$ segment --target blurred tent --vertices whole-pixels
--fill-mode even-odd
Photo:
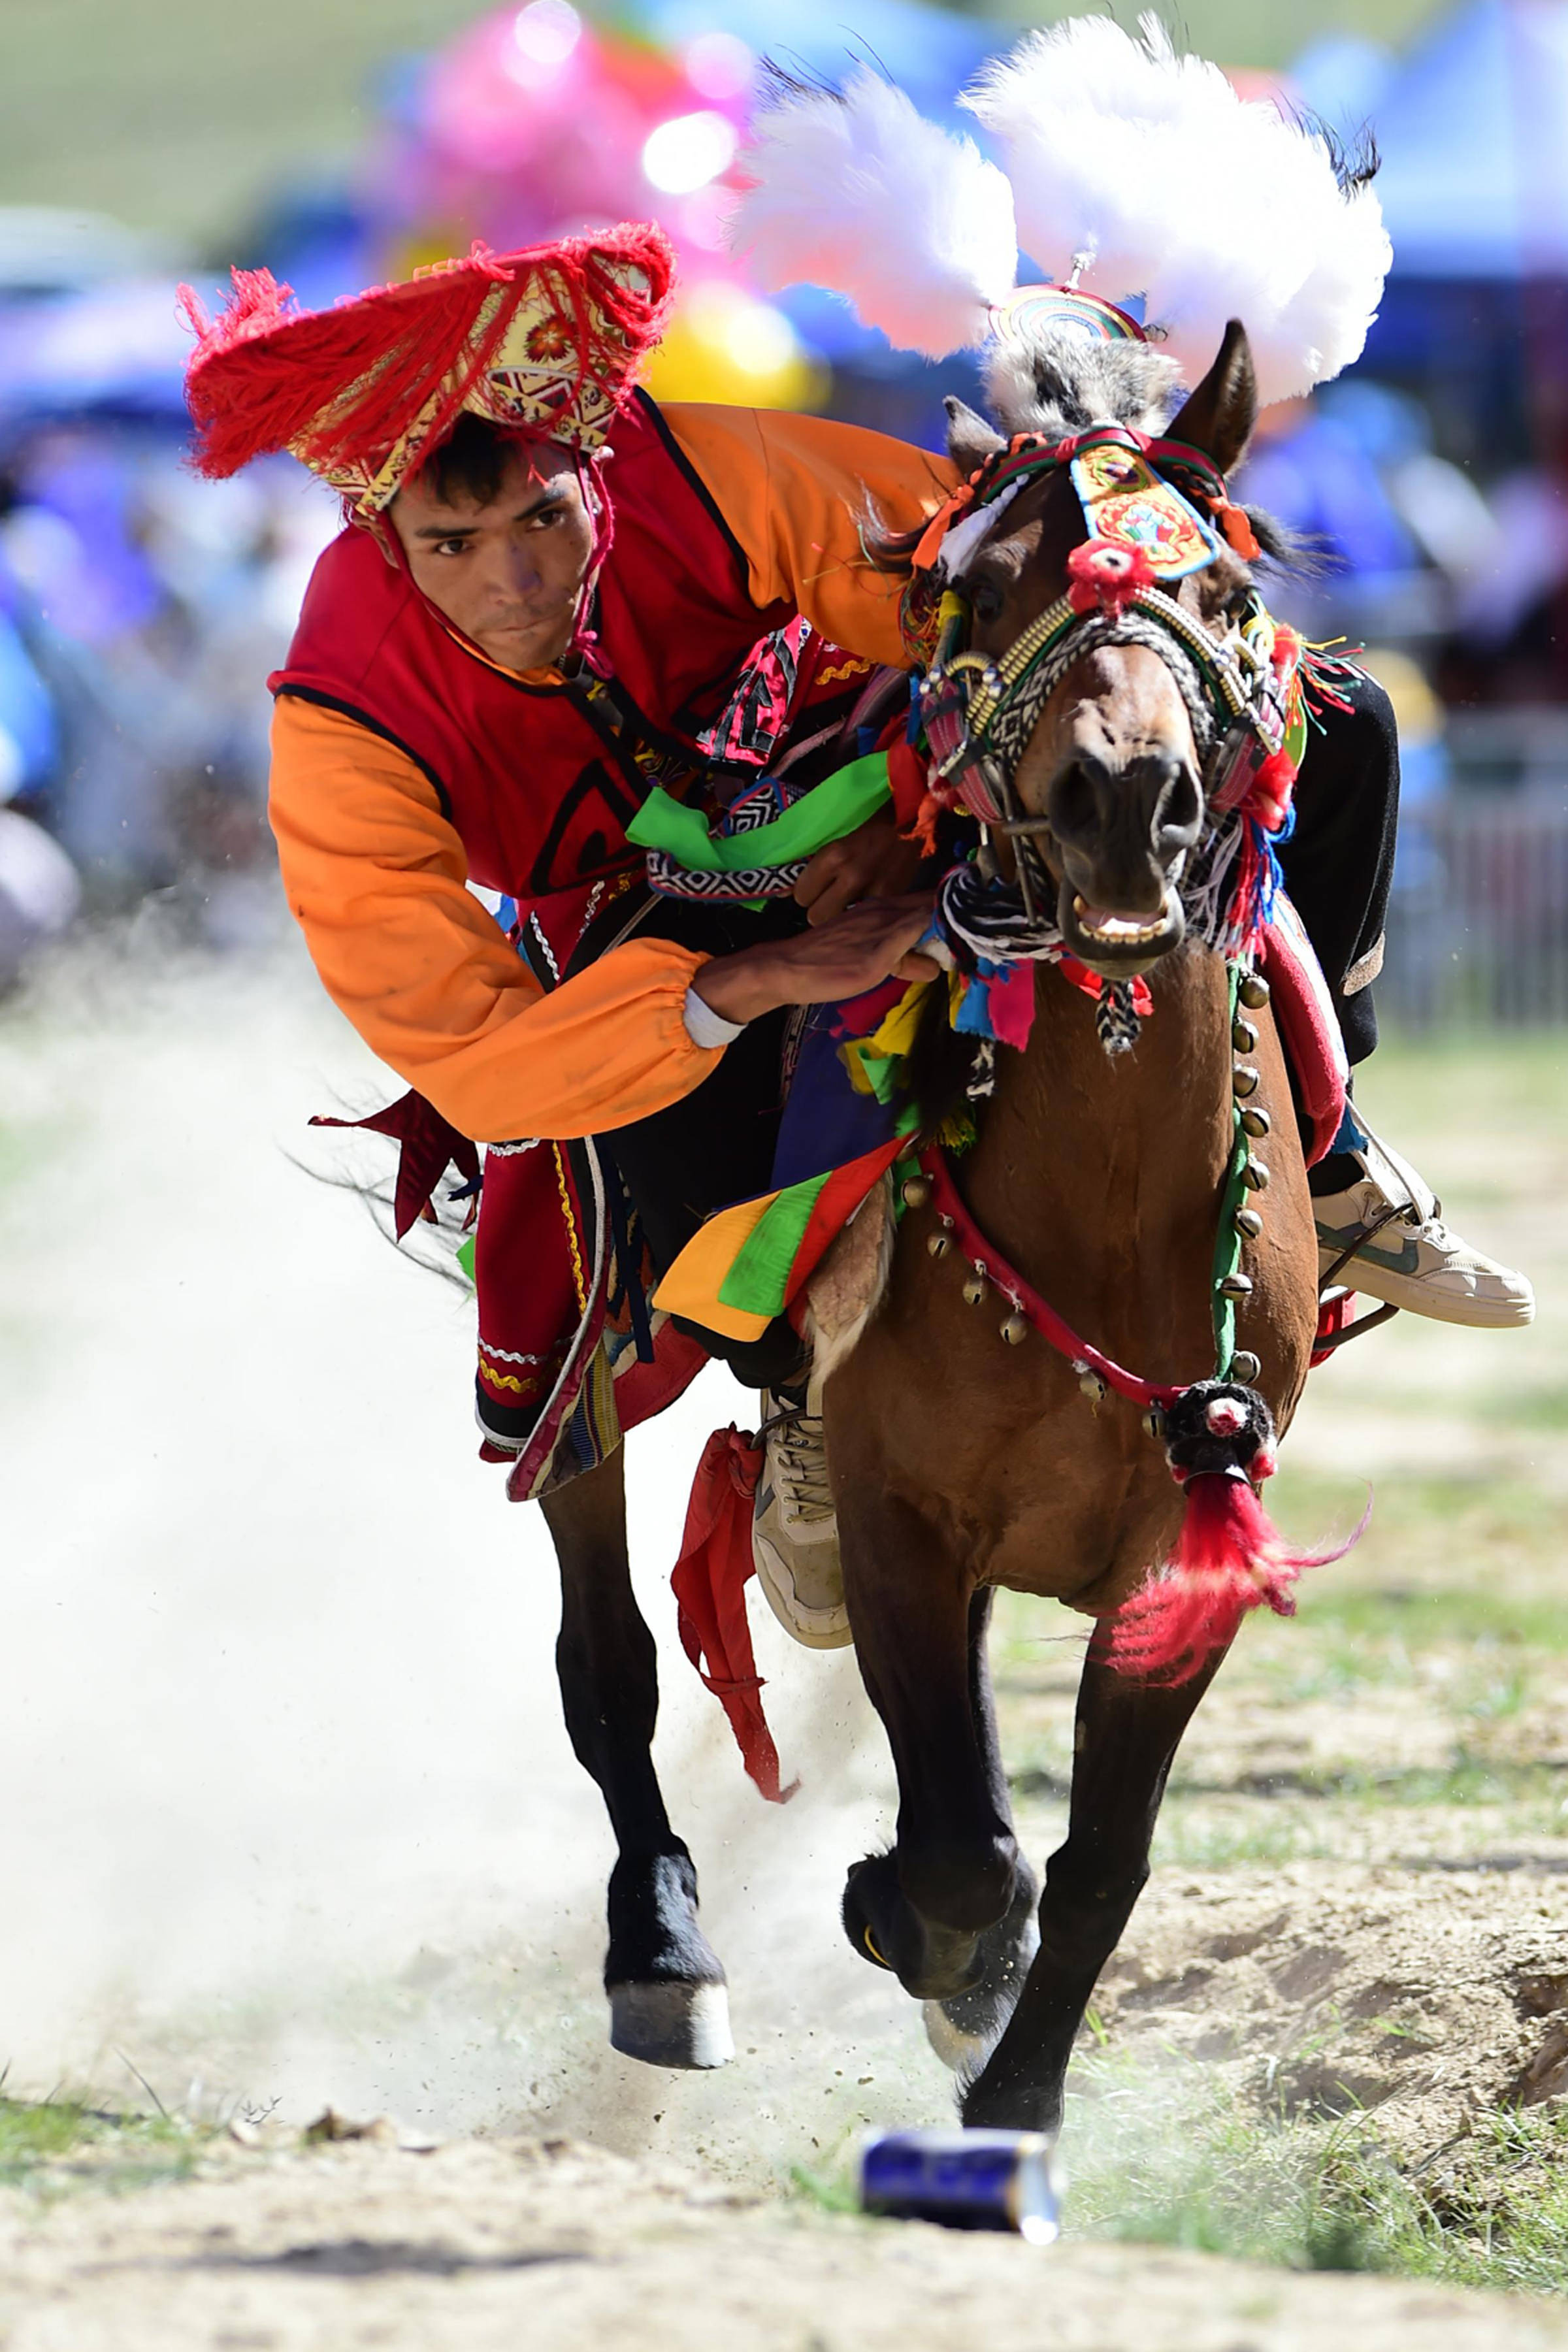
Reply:
[[[1568,276],[1568,0],[1474,0],[1419,40],[1375,98],[1375,128],[1384,161],[1378,185],[1400,276],[1457,279]]]
[[[191,340],[177,310],[173,279],[141,278],[0,306],[0,410],[8,437],[48,420],[85,416],[165,423],[183,435],[186,424],[182,384]]]

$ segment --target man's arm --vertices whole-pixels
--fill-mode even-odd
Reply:
[[[532,1135],[569,1138],[627,1124],[683,1097],[715,1066],[720,1051],[695,1044],[683,1018],[688,987],[706,959],[665,940],[628,941],[547,996],[466,884],[465,852],[427,781],[406,755],[345,716],[284,695],[275,709],[270,809],[287,895],[326,990],[367,1044],[465,1135],[491,1141]]]
[[[930,902],[878,902],[801,938],[713,960],[662,940],[630,940],[546,994],[466,884],[465,852],[427,781],[405,754],[344,715],[284,695],[275,709],[270,807],[286,892],[327,992],[374,1052],[424,1094],[459,1132],[485,1141],[539,1135],[563,1139],[613,1130],[664,1108],[693,1090],[716,1065],[726,1041],[687,997],[711,961],[716,986],[697,992],[720,1023],[741,1025],[774,1006],[854,997],[896,969],[924,929]]]

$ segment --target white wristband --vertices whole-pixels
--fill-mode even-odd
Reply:
[[[747,1024],[731,1022],[714,1011],[694,989],[689,986],[685,998],[683,1012],[685,1027],[692,1042],[700,1048],[712,1049],[727,1045],[738,1037]]]

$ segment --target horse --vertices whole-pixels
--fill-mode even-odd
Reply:
[[[932,2041],[960,2073],[965,2124],[1057,2131],[1068,2056],[1088,2001],[1147,1877],[1153,1826],[1177,1743],[1218,1667],[1241,1610],[1221,1610],[1179,1672],[1135,1673],[1107,1639],[1179,1541],[1184,1498],[1141,1414],[1084,1360],[1048,1347],[1016,1306],[1026,1293],[1165,1396],[1200,1381],[1215,1359],[1215,1231],[1238,1163],[1252,1188],[1237,1221],[1247,1267],[1226,1286],[1240,1300],[1247,1374],[1282,1433],[1300,1396],[1317,1325],[1317,1247],[1291,1090],[1270,1004],[1255,988],[1243,1022],[1221,955],[1186,929],[1181,886],[1212,829],[1204,713],[1166,653],[1111,630],[1057,677],[1010,763],[1016,821],[992,836],[998,877],[1054,891],[1061,939],[1091,975],[1147,985],[1152,1006],[1134,1050],[1108,1055],[1101,1003],[1039,963],[1027,1045],[1001,1051],[968,1155],[909,1185],[880,1297],[824,1388],[826,1441],[858,1670],[888,1738],[900,1795],[894,1843],[849,1869],[842,1920],[852,1947],[922,2003]],[[658,2064],[710,2065],[728,2054],[722,1967],[701,1931],[690,1853],[671,1828],[648,1753],[657,1707],[653,1643],[630,1591],[619,1455],[542,1499],[563,1577],[560,1679],[574,1749],[602,1789],[620,1850],[610,1885],[606,1979],[614,2046]],[[985,1654],[996,1588],[1059,1601],[1098,1622],[1081,1669],[1068,1828],[1040,1886],[1016,1843]],[[950,453],[963,478],[1023,432],[1057,444],[1100,423],[1159,431],[1173,371],[1154,348],[1043,341],[991,389],[1004,434],[956,401],[948,403]],[[969,533],[962,583],[973,654],[999,662],[1062,597],[1087,525],[1064,467],[1043,468]],[[1226,475],[1251,436],[1258,400],[1246,332],[1233,321],[1215,363],[1164,431]],[[1169,591],[1207,642],[1224,640],[1253,587],[1248,562],[1228,544]],[[1236,1139],[1243,1042],[1248,1129],[1269,1136],[1268,1164]],[[889,541],[877,557],[893,568],[911,552]]]

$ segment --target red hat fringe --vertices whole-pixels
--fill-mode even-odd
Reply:
[[[674,272],[674,249],[653,224],[634,224],[500,257],[479,244],[468,256],[312,314],[291,309],[292,292],[265,270],[234,271],[231,301],[212,320],[192,289],[181,288],[182,304],[199,340],[187,370],[185,395],[197,430],[193,462],[205,476],[225,478],[258,455],[286,448],[327,476],[379,463],[418,421],[422,451],[438,446],[480,381],[519,306],[545,291],[565,341],[560,361],[575,360],[575,381],[599,383],[616,404],[631,390],[637,363],[664,331]],[[581,439],[568,415],[561,423],[562,438]]]

